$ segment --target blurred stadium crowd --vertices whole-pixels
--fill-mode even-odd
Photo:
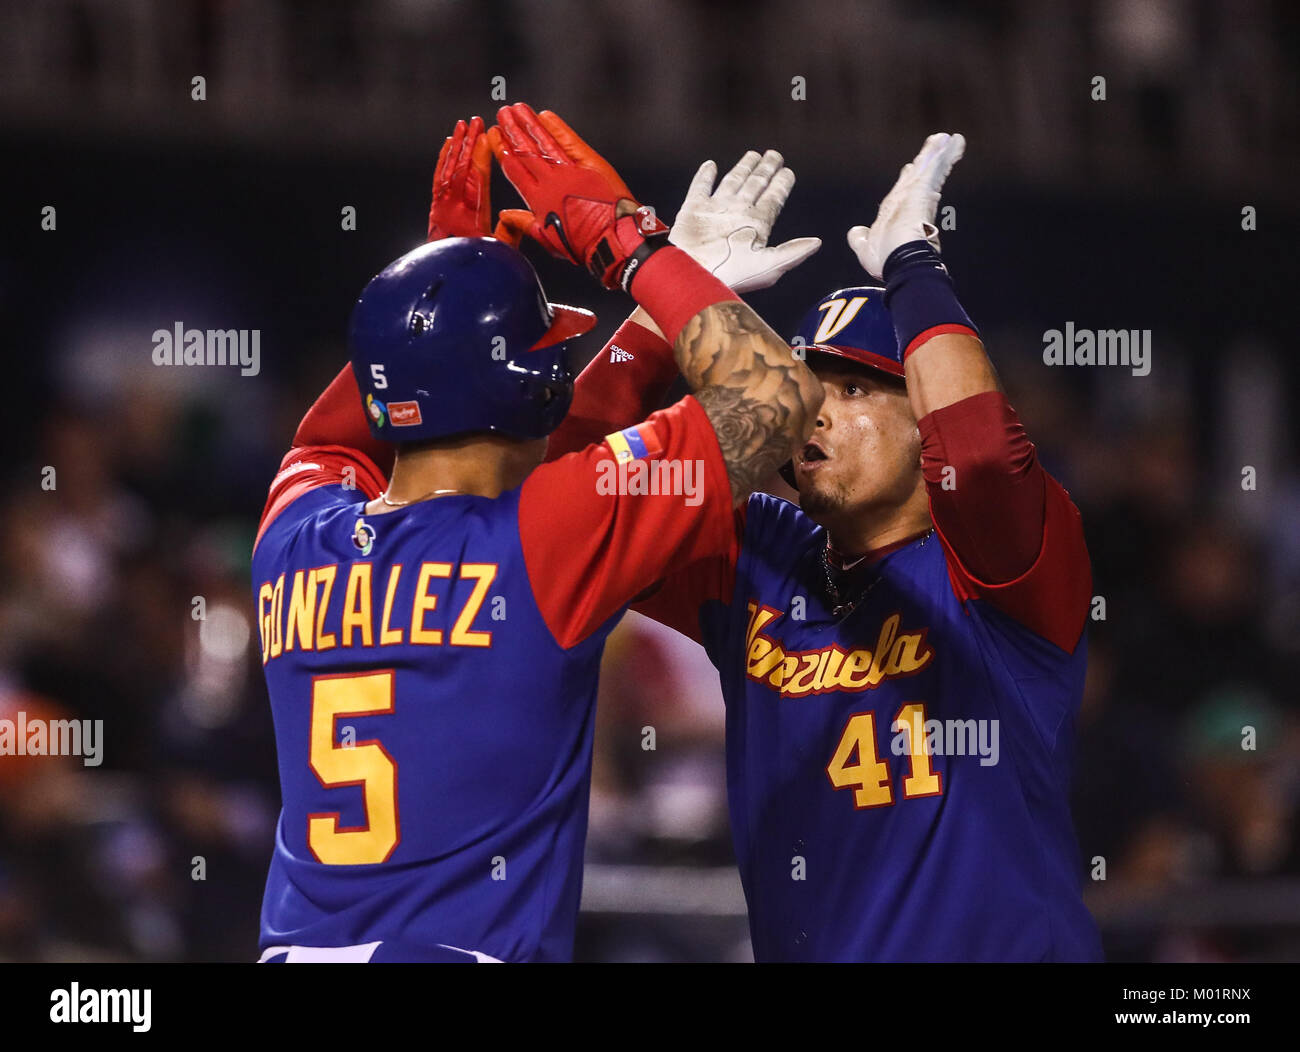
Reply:
[[[0,714],[104,719],[105,761],[0,757],[0,960],[251,960],[278,799],[273,741],[255,639],[247,563],[262,497],[300,415],[346,358],[339,340],[349,301],[367,277],[418,237],[436,130],[408,162],[359,167],[352,162],[150,140],[86,145],[69,127],[31,112],[3,132],[19,167],[19,201],[33,216],[49,199],[67,207],[59,235],[28,233],[0,249],[0,314],[12,387],[0,523]],[[1075,813],[1080,845],[1089,898],[1112,960],[1293,960],[1300,956],[1300,466],[1291,418],[1300,380],[1268,283],[1300,276],[1274,225],[1272,256],[1240,265],[1240,192],[1206,199],[1185,183],[1170,203],[1153,168],[1109,194],[1006,180],[986,155],[980,187],[958,205],[970,218],[949,238],[952,271],[1039,453],[1083,511],[1098,598],[1076,768]],[[580,960],[746,960],[749,944],[727,830],[721,703],[714,674],[698,647],[631,615],[609,643],[601,685]],[[778,233],[823,236],[823,255],[754,303],[783,332],[826,290],[860,280],[840,242],[845,201],[869,214],[898,161],[846,185],[789,152],[802,180]],[[1043,367],[1041,333],[1076,313],[1106,325],[1152,327],[1155,365],[1150,376]],[[258,376],[151,366],[149,332],[181,318],[196,326],[261,327],[265,370]],[[674,203],[699,158],[642,154],[606,134],[600,142],[647,199]],[[597,306],[608,334],[621,307],[539,263],[552,297]],[[1223,289],[1197,250],[1234,263],[1225,281],[1251,285],[1252,300]],[[359,204],[362,231],[339,247],[338,203]],[[1007,22],[1022,5],[979,4],[988,32]],[[1052,263],[1034,257],[1044,238],[1071,247]],[[1274,8],[1260,4],[1251,31],[1267,33]],[[1275,203],[1281,225],[1297,228],[1296,206]],[[1295,53],[1282,71],[1294,103]],[[44,467],[56,468],[54,489],[40,487]],[[1256,749],[1242,750],[1244,727],[1254,728]],[[1168,265],[1135,261],[1150,247]],[[1070,279],[1078,298],[1048,291]],[[1110,4],[1090,8],[1103,28]],[[908,143],[930,129],[912,121]]]

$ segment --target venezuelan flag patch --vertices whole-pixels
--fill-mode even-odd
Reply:
[[[618,432],[611,433],[605,437],[605,441],[613,453],[617,462],[625,463],[635,459],[642,459],[650,455],[650,447],[638,426],[633,426]]]

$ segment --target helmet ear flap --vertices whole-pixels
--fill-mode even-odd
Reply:
[[[552,354],[552,360],[549,369],[544,368],[526,381],[525,395],[533,403],[548,432],[558,426],[567,413],[573,398],[574,376],[568,360],[567,343],[561,343],[545,350],[531,352],[535,354]]]

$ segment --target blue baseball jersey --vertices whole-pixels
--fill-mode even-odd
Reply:
[[[700,463],[702,487],[728,486],[720,452],[704,411],[690,398],[608,441],[543,464],[521,486],[494,499],[454,494],[367,516],[364,506],[379,490],[383,475],[359,454],[334,447],[295,449],[274,485],[251,566],[265,673],[274,721],[283,800],[261,917],[261,947],[350,947],[386,940],[417,959],[445,959],[449,948],[508,961],[569,959],[580,895],[598,668],[604,641],[628,601],[670,567],[726,547],[730,514],[725,500],[689,503],[669,492],[640,493],[601,486],[614,467],[663,457]],[[352,465],[357,485],[341,484]]]
[[[757,493],[738,516],[733,553],[668,579],[660,593],[637,608],[698,638],[719,670],[727,711],[728,792],[734,843],[748,905],[755,958],[761,961],[990,961],[1097,960],[1101,952],[1097,930],[1081,899],[1081,864],[1068,806],[1075,717],[1082,693],[1086,647],[1078,610],[1035,618],[1026,613],[1056,588],[1075,597],[1087,588],[1087,563],[1072,503],[1051,479],[1043,552],[1030,572],[1003,588],[974,588],[941,533],[929,533],[885,555],[861,579],[858,606],[837,616],[830,608],[822,555],[827,534],[795,505]]]

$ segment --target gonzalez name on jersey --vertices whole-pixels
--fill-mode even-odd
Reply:
[[[571,957],[587,816],[595,695],[601,647],[629,600],[669,569],[725,548],[730,526],[726,502],[686,502],[670,493],[620,494],[598,484],[619,455],[699,464],[706,486],[728,490],[727,471],[707,416],[691,396],[607,442],[592,444],[578,414],[552,435],[548,461],[499,499],[454,494],[367,517],[363,507],[382,492],[393,451],[368,434],[352,369],[344,369],[305,418],[269,494],[251,566],[264,667],[274,719],[283,800],[261,918],[263,959],[283,959],[289,947],[352,947],[360,959],[556,961]],[[625,326],[614,339],[635,351],[642,328]]]

